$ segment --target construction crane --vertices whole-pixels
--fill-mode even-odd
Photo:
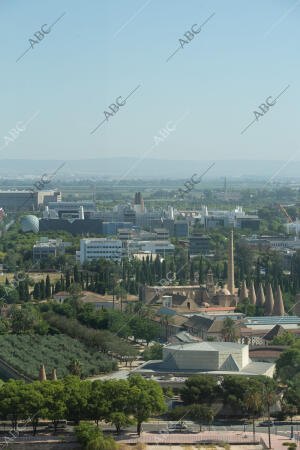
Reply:
[[[289,214],[287,212],[285,208],[280,204],[279,205],[281,209],[287,217],[290,223],[293,223],[293,221]]]

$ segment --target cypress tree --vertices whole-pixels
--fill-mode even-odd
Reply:
[[[30,300],[30,296],[28,283],[26,280],[24,283],[24,299],[26,302]]]
[[[21,302],[25,301],[24,286],[23,282],[20,282],[18,285],[19,298]]]
[[[41,280],[40,283],[40,297],[41,299],[45,299],[45,284],[44,280]]]
[[[58,279],[58,281],[56,281],[55,286],[55,293],[57,293],[61,291],[61,283]]]
[[[70,281],[70,275],[68,269],[66,272],[66,289],[68,290],[70,286],[71,282]]]
[[[46,283],[45,294],[47,299],[49,299],[51,296],[51,287],[49,275],[47,275],[46,279]]]
[[[39,283],[35,283],[34,285],[33,296],[34,299],[39,300],[40,298],[40,285]]]
[[[74,276],[74,282],[78,283],[80,279],[79,278],[79,274],[77,265],[75,265],[74,268],[73,272]]]

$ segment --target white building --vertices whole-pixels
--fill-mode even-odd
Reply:
[[[275,364],[262,362],[253,362],[249,357],[249,349],[248,345],[228,342],[195,342],[191,343],[181,343],[169,344],[163,347],[163,360],[148,361],[133,371],[141,374],[146,377],[162,377],[172,374],[181,378],[182,384],[187,376],[198,374],[204,374],[216,376],[233,375],[249,376],[262,375],[272,377],[275,369]]]
[[[143,253],[156,255],[157,254],[161,254],[159,255],[164,256],[167,254],[173,254],[176,247],[167,240],[157,240],[155,241],[129,241],[129,248],[132,254],[133,253]]]
[[[91,238],[89,239],[84,239],[80,240],[80,251],[76,253],[76,260],[80,261],[81,265],[84,261],[91,261],[97,259],[103,258],[112,260],[117,261],[121,261],[122,251],[122,241],[120,240],[101,238]]]
[[[293,233],[297,235],[299,234],[300,230],[300,220],[298,219],[297,218],[294,222],[285,224],[285,225],[287,229],[288,233]]]
[[[271,330],[274,326],[279,325],[283,328],[287,330],[289,329],[293,329],[297,328],[300,324],[300,317],[296,316],[291,316],[285,315],[287,316],[271,316],[251,317],[247,317],[242,325],[246,328],[250,328],[253,330]]]
[[[39,261],[50,256],[54,256],[55,258],[59,254],[65,254],[65,247],[69,247],[73,244],[70,242],[64,242],[60,239],[48,239],[48,237],[41,237],[39,242],[35,242],[37,243],[33,246],[33,262]]]

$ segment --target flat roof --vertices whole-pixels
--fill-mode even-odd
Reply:
[[[300,317],[296,316],[264,316],[260,317],[248,317],[246,318],[244,323],[247,324],[257,325],[272,324],[276,325],[277,324],[281,324],[292,323],[290,324],[296,323],[300,323]]]

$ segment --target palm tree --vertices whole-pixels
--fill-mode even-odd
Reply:
[[[75,375],[76,376],[81,377],[82,369],[82,363],[77,359],[72,359],[69,363],[67,367],[71,375]]]
[[[250,391],[248,390],[245,395],[245,399],[244,400],[246,409],[247,409],[252,416],[253,420],[253,442],[255,442],[255,417],[262,411],[263,407],[263,403],[262,398],[260,393],[253,389],[253,390]]]
[[[269,382],[270,383],[265,383],[263,386],[263,404],[267,404],[268,418],[269,423],[268,427],[269,443],[269,448],[271,448],[271,443],[270,422],[270,408],[276,403],[278,399],[274,386]]]
[[[150,305],[143,305],[140,312],[141,317],[149,320],[153,319],[155,315],[155,312],[152,306]]]
[[[223,338],[225,342],[237,342],[238,338],[237,329],[235,323],[231,318],[227,317],[224,321],[222,330],[221,331]]]

